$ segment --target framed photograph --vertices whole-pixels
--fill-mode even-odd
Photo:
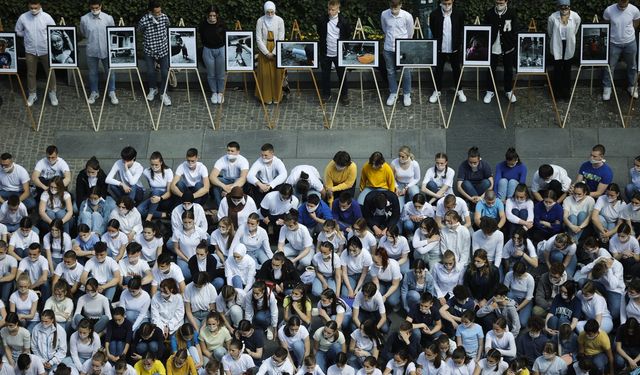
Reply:
[[[437,64],[437,41],[429,39],[425,40],[405,39],[396,39],[396,44],[395,48],[396,54],[396,65],[406,67],[422,68],[436,66]]]
[[[109,58],[109,66],[112,68],[135,68],[137,65],[136,52],[135,27],[107,27]]]
[[[581,47],[580,64],[589,65],[603,65],[608,64],[609,50],[609,38],[610,24],[581,24]]]
[[[72,26],[48,26],[47,29],[48,41],[49,63],[52,68],[63,67],[67,67],[74,68],[78,66],[77,53],[77,38],[76,27]]]
[[[464,26],[464,46],[463,65],[468,66],[490,66],[490,62],[491,56],[490,52],[491,36],[491,26]]]
[[[225,36],[226,56],[226,62],[225,67],[227,71],[254,71],[254,36],[252,31],[227,31]]]
[[[312,41],[294,41],[290,42],[284,41],[276,41],[277,68],[318,68],[319,64],[318,59],[318,42]]]
[[[170,68],[197,68],[196,30],[196,28],[174,27],[169,27],[169,49],[170,55],[169,64]]]
[[[379,45],[379,41],[355,40],[338,40],[338,66],[342,67],[359,68],[365,68],[378,67],[379,63],[379,55],[378,51]]]
[[[2,32],[0,35],[0,73],[17,73],[17,63],[16,40],[16,34],[11,32],[10,33]]]
[[[544,73],[545,69],[546,33],[519,33],[518,38],[517,73]]]

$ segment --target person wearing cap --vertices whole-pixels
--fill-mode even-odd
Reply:
[[[276,5],[271,1],[264,2],[264,15],[257,20],[256,29],[256,44],[258,48],[258,64],[256,69],[257,79],[257,83],[255,95],[259,100],[261,92],[263,102],[266,104],[278,103],[281,99],[282,95],[283,69],[277,69],[276,58],[276,40],[285,40],[285,31],[284,22],[282,18],[276,15]]]
[[[610,23],[609,63],[612,75],[615,73],[615,68],[622,57],[627,67],[627,78],[628,84],[627,91],[634,99],[638,99],[638,93],[636,85],[637,75],[637,53],[636,30],[640,25],[640,10],[628,0],[619,0],[614,4],[608,6],[603,13],[603,19]],[[604,101],[610,100],[612,83],[608,71],[603,68],[603,93],[602,97]]]
[[[248,217],[253,213],[258,213],[258,210],[254,200],[249,196],[244,193],[242,187],[236,186],[231,189],[231,191],[220,203],[217,213],[218,221],[225,217],[229,217],[232,221],[235,228],[239,228],[239,224],[243,224],[247,222]]]
[[[204,209],[200,204],[196,203],[193,194],[189,191],[182,194],[181,200],[182,204],[176,206],[171,213],[171,225],[174,232],[182,228],[182,215],[184,211],[191,210],[194,212],[195,226],[207,231],[207,221]]]
[[[571,76],[571,62],[576,50],[576,38],[581,22],[581,17],[574,11],[570,9],[570,0],[558,0],[558,10],[550,15],[548,19],[547,30],[550,41],[550,51],[553,58],[553,88],[556,99],[568,99],[570,94]]]

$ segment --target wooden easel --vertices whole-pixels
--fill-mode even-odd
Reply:
[[[268,128],[272,129],[271,120],[265,104],[255,71],[256,70],[252,70],[251,73],[253,76],[259,96],[261,105],[263,109],[265,121]],[[226,86],[228,79],[229,74],[235,73],[236,74],[242,74],[244,85],[245,98],[248,99],[248,90],[247,86],[246,77],[247,71],[226,71],[223,87],[223,98],[226,92]],[[216,119],[214,123],[221,124],[222,112],[224,103],[220,103],[218,110],[216,114]],[[242,26],[239,20],[236,20],[235,25],[235,31],[242,31]]]
[[[169,68],[169,72],[179,70],[194,71],[194,73],[198,79],[202,95],[206,106],[213,130],[216,130],[212,115],[206,94],[197,68]],[[154,130],[158,130],[164,105],[164,100],[161,100],[161,104],[160,107],[157,121]],[[168,75],[164,85],[163,98],[166,94],[169,83],[169,77]],[[185,75],[187,79],[188,79],[188,75]],[[190,98],[188,98],[189,102],[190,104]]]
[[[402,80],[406,69],[413,69],[419,72],[421,68],[422,69],[428,69],[434,86],[435,88],[436,86],[435,78],[432,67],[420,68],[411,68],[403,67],[400,74],[398,86],[396,93],[396,99],[393,104],[392,111],[389,118],[388,126],[388,130],[394,116],[397,103],[397,99],[399,94],[402,83]],[[440,112],[443,123],[443,127],[447,128],[447,121],[446,123],[441,101],[439,94],[437,99]]]
[[[424,36],[420,22],[419,17],[415,17],[414,26],[413,25],[414,32],[413,34],[414,38],[419,39],[424,39]],[[419,104],[423,105],[422,104],[422,98],[421,75],[421,71],[420,69],[416,69],[416,70],[418,74],[418,94]],[[393,116],[393,111],[391,116],[390,121]],[[401,72],[401,78],[399,79],[402,79],[402,74]],[[435,84],[434,82],[434,86],[435,88]],[[395,103],[394,106],[395,108]]]
[[[360,18],[358,18],[354,29],[353,36],[353,40],[358,40],[358,36],[360,36],[361,40],[366,40],[366,36],[364,32],[363,26]],[[362,71],[359,72],[360,83],[361,103],[361,107],[364,108],[364,93],[363,80]],[[346,68],[343,75],[346,76],[347,70]],[[374,72],[374,78],[375,76],[375,70]],[[342,90],[342,84],[341,87]],[[337,105],[336,108],[337,110]],[[333,119],[332,122],[333,124]]]
[[[338,93],[338,96],[336,100],[336,104],[333,112],[331,122],[329,128],[330,129],[332,128],[335,118],[340,100],[340,98],[345,80],[347,76],[348,70],[359,70],[362,76],[362,71],[369,70],[373,76],[373,77],[381,107],[386,127],[389,129],[390,125],[385,112],[384,105],[381,95],[374,68],[373,67],[365,68],[351,68],[345,67],[344,73]]]
[[[630,100],[629,107],[626,118],[628,119],[627,122],[631,122],[630,121],[632,117],[631,113],[633,108],[634,98],[632,94],[630,97]],[[637,92],[639,86],[638,83],[638,78],[640,74],[640,72],[637,72],[636,75],[635,83],[634,85],[633,92]]]
[[[63,70],[67,72],[67,73],[71,72],[75,82],[75,74],[77,73],[84,96],[84,98],[91,120],[94,131],[98,131],[94,117],[88,99],[86,90],[82,76],[79,67],[50,67],[48,77],[46,82],[45,91],[45,95],[43,98],[40,112],[39,117],[37,124],[36,131],[39,131],[40,126],[43,118],[46,100],[46,96],[48,92],[49,87],[52,73],[57,70]],[[76,89],[77,91],[77,84]],[[78,95],[79,98],[79,92]]]
[[[463,64],[461,71],[460,77],[459,77],[455,92],[457,93],[460,87],[465,68],[476,68],[478,73],[478,79],[479,77],[479,71],[481,68],[488,69],[489,71],[494,91],[497,94],[497,88],[494,76],[490,66],[464,66]],[[502,111],[499,95],[495,95],[495,98],[497,102],[502,122],[503,128],[506,129],[506,125],[505,118]],[[448,129],[449,127],[456,101],[454,98],[445,129]],[[479,99],[479,93],[478,95],[478,101]]]

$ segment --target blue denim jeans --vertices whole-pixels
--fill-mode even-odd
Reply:
[[[124,349],[125,343],[124,341],[110,341],[109,344],[109,352],[110,354],[115,356],[119,356],[123,353]]]
[[[164,200],[157,203],[152,203],[150,198],[153,196],[160,196],[166,193],[166,189],[153,189],[149,198],[148,198],[138,205],[137,208],[142,217],[144,222],[146,215],[151,215],[155,219],[161,218],[161,214],[164,210],[164,212],[170,212],[171,208],[170,200],[164,201]]]
[[[158,91],[162,94],[167,81],[168,75],[169,63],[169,59],[168,55],[157,59],[153,57],[144,55],[144,57],[147,79],[148,89],[154,89],[152,88],[158,89],[157,78],[155,67],[155,63],[158,62],[160,66],[161,80],[162,87]]]
[[[640,187],[637,186],[631,183],[625,186],[625,194],[628,202],[629,201],[630,201],[635,193],[639,192],[640,191]]]
[[[261,311],[256,311],[253,318],[253,322],[252,322],[256,328],[261,330],[265,330],[271,326],[271,315],[269,310],[259,310]]]
[[[335,363],[337,354],[342,351],[341,345],[335,342],[326,352],[319,350],[316,353],[316,357],[317,365],[321,368],[325,374],[327,369]]]
[[[88,77],[89,79],[89,92],[98,92],[99,74],[99,65],[101,62],[106,75],[108,74],[109,68],[109,58],[99,59],[101,58],[87,56],[87,62],[89,73]],[[111,75],[108,84],[108,92],[115,92],[115,71],[111,73]]]
[[[574,254],[566,268],[567,275],[571,278],[572,278],[575,272],[577,264],[577,259],[576,254]],[[550,262],[552,263],[557,262],[562,263],[564,260],[565,255],[561,253],[562,252],[556,250],[552,250],[549,255],[550,257]]]
[[[498,181],[497,191],[498,199],[504,200],[513,196],[516,188],[520,181],[512,179],[510,180],[503,178]]]
[[[223,199],[222,194],[223,190],[219,187],[212,184],[211,190],[212,194],[215,204],[216,207],[219,207],[220,203]],[[219,174],[218,177],[219,181],[226,185],[234,183],[237,180],[231,178],[225,177]],[[219,94],[222,91],[218,91]]]
[[[225,71],[225,54],[224,47],[212,49],[203,46],[203,60],[205,64],[207,72],[207,80],[212,93],[221,93],[224,91]]]
[[[627,77],[628,87],[633,88],[635,84],[637,71],[637,43],[635,39],[633,41],[623,45],[610,43],[610,47],[609,64],[611,69],[611,73],[615,74],[615,69],[621,57],[627,66]],[[612,86],[611,80],[608,72],[603,68],[603,87],[608,88]]]
[[[176,185],[179,190],[184,193],[188,190],[194,193],[196,192],[204,186],[202,181],[200,181],[193,186],[187,186],[186,180],[184,176],[182,176],[178,183]],[[198,203],[202,205],[206,203],[207,198],[207,194],[206,194],[202,196],[194,199],[194,203]]]
[[[579,215],[569,215],[568,220],[573,224],[577,226],[579,226],[587,217],[588,213],[586,212],[581,212],[577,214]],[[580,231],[576,234],[570,233],[573,240],[577,243],[581,236],[584,231]]]
[[[142,200],[144,193],[144,189],[140,186],[134,185],[129,187],[131,188],[130,193],[125,193],[121,186],[112,185],[108,185],[107,191],[113,198],[116,202],[121,196],[127,195],[135,202],[139,202]]]
[[[385,62],[390,94],[395,94],[398,90],[398,84],[396,80],[396,75],[397,67],[395,63],[395,52],[383,50],[383,54]],[[411,70],[407,68],[404,72],[402,84],[403,93],[407,95],[411,93]]]
[[[105,224],[103,216],[98,212],[81,212],[78,217],[78,224],[84,224],[88,225],[91,231],[101,234],[105,232]]]
[[[462,184],[462,188],[468,195],[472,197],[476,196],[480,196],[486,192],[486,191],[491,185],[490,181],[487,179],[480,180],[482,181],[473,182],[469,180],[464,180]]]

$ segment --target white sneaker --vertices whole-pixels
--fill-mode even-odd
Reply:
[[[30,93],[27,100],[27,104],[30,108],[37,100],[37,94],[33,93]]]
[[[492,100],[495,95],[494,92],[488,91],[487,91],[485,96],[483,100],[485,104],[490,104]]]
[[[219,93],[217,94],[218,96],[218,103],[222,104],[223,102],[224,104],[224,97],[223,93]]]
[[[403,104],[406,108],[407,107],[411,106],[411,98],[410,94],[404,94],[403,97]]]
[[[386,105],[389,106],[393,106],[397,98],[397,95],[395,94],[390,94],[386,102]]]
[[[112,105],[118,105],[119,103],[119,101],[116,95],[115,91],[113,91],[109,93],[109,95]]]
[[[638,97],[639,97],[637,88],[632,87],[628,87],[627,92],[628,90],[629,95],[633,97],[634,99],[638,99]]]
[[[148,93],[147,98],[148,101],[153,101],[155,97],[158,92],[157,88],[151,88]]]
[[[506,92],[506,95],[508,99],[511,103],[513,103],[517,102],[517,99],[515,95],[512,91],[508,91],[510,92]]]
[[[56,105],[57,107],[59,103],[58,100],[56,93],[57,92],[50,91],[48,95],[49,96],[50,104],[55,107]]]
[[[603,101],[609,101],[611,97],[612,90],[611,87],[604,87],[602,97]]]
[[[266,338],[270,341],[274,339],[274,336],[271,330],[269,329],[267,329],[266,332]]]
[[[436,90],[435,89],[429,99],[429,102],[433,104],[437,102],[438,101],[438,97],[441,95],[439,91]]]
[[[459,90],[457,93],[458,98],[459,102],[463,103],[467,102],[467,98],[463,91],[464,90]]]
[[[211,100],[212,104],[217,104],[219,103],[218,99],[218,95],[217,93],[213,93],[210,100]]]
[[[99,93],[94,91],[93,93],[92,91],[87,101],[88,103],[92,105],[96,102],[94,101],[99,98]]]
[[[170,97],[166,94],[163,94],[162,96],[163,104],[166,106],[171,106],[172,104]]]

